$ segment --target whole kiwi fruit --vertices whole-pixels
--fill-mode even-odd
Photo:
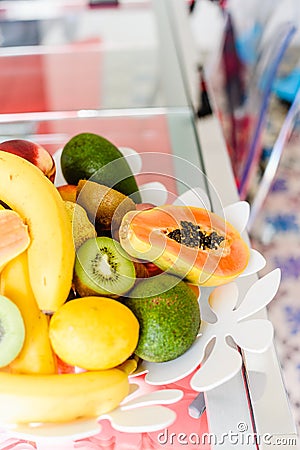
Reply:
[[[136,205],[131,198],[111,188],[89,180],[79,180],[77,187],[77,203],[85,209],[91,222],[95,224],[97,232],[101,233],[101,231],[110,231],[114,238],[118,238],[118,230],[123,217],[128,211],[136,210]]]

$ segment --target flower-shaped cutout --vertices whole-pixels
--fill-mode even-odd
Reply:
[[[81,419],[72,422],[59,424],[20,424],[12,426],[8,429],[5,429],[7,439],[11,438],[32,441],[36,441],[39,448],[43,449],[43,444],[55,443],[59,442],[63,444],[64,442],[87,438],[98,434],[102,429],[101,420],[108,420],[114,430],[129,433],[135,433],[152,432],[164,429],[172,424],[176,418],[176,413],[171,409],[164,405],[172,404],[182,399],[183,395],[183,391],[179,389],[166,389],[147,391],[140,394],[141,388],[139,384],[131,383],[129,394],[118,407],[108,413],[93,419]]]
[[[258,319],[251,317],[266,306],[275,297],[280,281],[280,270],[276,269],[255,282],[249,289],[240,305],[237,307],[239,292],[237,284],[234,282],[215,288],[209,297],[209,304],[216,317],[216,321],[212,323],[202,321],[199,335],[189,350],[177,359],[162,363],[143,362],[143,370],[147,373],[145,378],[147,383],[158,385],[174,382],[192,373],[201,364],[191,379],[191,387],[196,391],[206,391],[214,388],[222,384],[234,376],[241,369],[242,361],[241,355],[237,348],[230,343],[227,339],[232,338],[236,345],[242,349],[251,352],[264,352],[271,345],[273,338],[273,327],[270,321],[266,319]]]
[[[160,430],[172,424],[176,418],[174,411],[162,405],[172,404],[179,401],[183,396],[183,392],[178,389],[162,389],[143,394],[130,400],[131,399],[126,399],[120,406],[106,415],[100,417],[100,419],[108,419],[115,430],[126,432],[147,432]]]

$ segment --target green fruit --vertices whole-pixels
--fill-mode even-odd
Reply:
[[[18,355],[22,349],[25,338],[25,328],[23,319],[19,309],[11,300],[6,297],[1,295],[0,298],[0,367],[4,367],[12,362]]]
[[[139,321],[140,327],[140,332],[139,339],[135,354],[146,361],[157,362],[163,362],[175,359],[187,351],[193,343],[199,331],[201,321],[200,312],[197,295],[185,282],[174,276],[165,273],[158,276],[142,280],[134,287],[130,293],[130,297],[123,300],[124,304],[131,309]]]
[[[96,230],[94,226],[90,221],[88,217],[87,213],[84,208],[77,203],[71,201],[65,200],[65,205],[66,209],[70,222],[72,226],[72,230],[74,245],[76,250],[87,240],[97,236]]]
[[[74,283],[75,289],[81,297],[94,295],[118,297],[124,294],[133,287],[136,278],[134,265],[132,261],[126,258],[125,254],[119,243],[111,238],[107,237],[98,237],[86,240],[78,249],[75,262],[74,275]]]
[[[86,179],[111,187],[125,195],[131,196],[136,203],[141,202],[141,198],[135,178],[126,160],[116,146],[103,137],[92,133],[86,132],[74,136],[64,146],[61,156],[61,166],[62,172],[68,184],[77,185],[80,179]]]

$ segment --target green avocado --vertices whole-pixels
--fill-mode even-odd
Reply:
[[[88,132],[75,135],[67,142],[63,148],[60,161],[62,172],[68,184],[77,185],[80,179],[90,180],[106,186],[111,187],[125,195],[129,196],[137,203],[141,203],[141,198],[135,178],[125,158],[116,146],[102,136]]]
[[[187,351],[196,339],[201,323],[200,310],[197,295],[186,283],[175,276],[164,273],[163,274],[140,281],[133,289],[130,293],[130,297],[123,300],[126,306],[130,308],[139,321],[140,327],[139,339],[135,354],[146,361],[157,362],[163,362],[175,359]]]

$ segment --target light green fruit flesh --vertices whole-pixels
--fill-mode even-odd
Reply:
[[[19,354],[23,346],[25,338],[25,328],[23,319],[19,309],[11,300],[4,296],[0,296],[0,367],[4,367],[12,362]]]
[[[75,275],[80,281],[81,285],[85,285],[90,291],[100,295],[122,295],[131,289],[135,282],[135,270],[133,262],[124,256],[124,251],[118,242],[108,237],[98,237],[93,239],[89,239],[78,249],[75,264]]]

